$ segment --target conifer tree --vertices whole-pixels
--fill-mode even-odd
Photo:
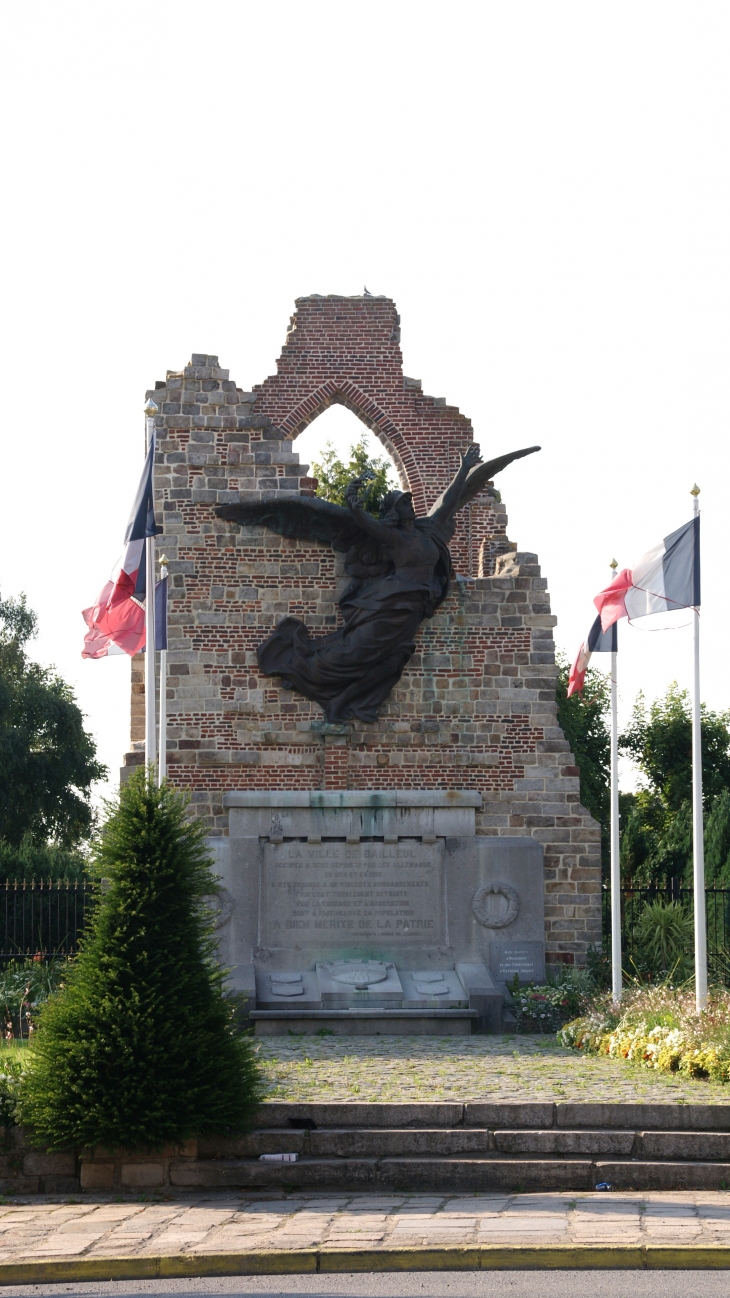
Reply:
[[[93,868],[99,887],[99,901],[65,986],[44,1008],[21,1098],[21,1115],[47,1147],[94,1146],[153,1148],[195,1137],[245,1129],[261,1093],[258,1073],[249,1038],[232,1032],[232,1008],[223,995],[222,974],[216,965],[211,911],[202,899],[216,890],[199,825],[186,820],[184,799],[166,785],[158,789],[145,770],[129,778],[103,829]]]
[[[393,475],[393,466],[388,458],[370,454],[367,439],[364,433],[349,449],[347,463],[340,459],[332,442],[327,443],[318,460],[312,463],[311,472],[318,481],[317,496],[330,502],[342,506],[346,505],[345,491],[353,478],[363,479],[363,488],[360,494],[360,503],[365,510],[374,515],[379,515],[387,492],[399,485]]]

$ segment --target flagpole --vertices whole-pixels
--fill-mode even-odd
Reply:
[[[154,619],[155,605],[154,537],[146,537],[145,544],[146,582],[145,616],[145,763],[148,769],[156,764],[155,649]],[[158,411],[157,405],[149,398],[144,409],[146,420],[146,448],[148,453],[154,434],[154,418]]]
[[[614,1002],[620,1001],[622,996],[622,958],[621,903],[620,839],[618,758],[618,700],[617,677],[617,653],[614,649],[611,653],[611,720],[610,743],[610,876],[612,997]],[[614,576],[618,565],[615,559],[610,563]]]
[[[159,715],[159,750],[158,773],[158,785],[161,785],[166,778],[167,711],[166,704],[167,674],[167,648],[160,648],[160,692]],[[167,566],[169,561],[166,556],[162,555],[159,562],[162,570],[160,579],[166,583],[168,578]],[[167,591],[165,586],[164,595],[164,605],[166,608]]]
[[[705,1007],[707,1000],[707,960],[704,853],[701,724],[700,678],[700,638],[699,611],[696,606],[693,610],[693,639],[694,661],[692,713],[693,866],[696,1006],[698,1011]],[[695,485],[690,492],[693,497],[693,517],[699,516],[699,488]]]

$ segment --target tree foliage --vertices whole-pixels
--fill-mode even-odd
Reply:
[[[710,884],[726,887],[730,886],[730,790],[724,788],[714,800],[710,813],[705,822],[705,867],[706,881]]]
[[[332,442],[327,442],[320,459],[312,464],[311,471],[318,481],[317,495],[335,504],[345,506],[345,491],[350,481],[357,477],[367,479],[360,497],[360,503],[370,514],[379,515],[385,494],[399,486],[392,476],[392,466],[389,459],[370,455],[364,433],[349,449],[347,462],[341,460]]]
[[[637,699],[629,725],[619,739],[619,749],[634,760],[644,778],[644,786],[634,793],[620,793],[619,801],[622,878],[635,886],[667,885],[672,878],[689,884],[692,872],[692,767],[690,702],[687,692],[672,683],[665,695],[648,706],[642,694]],[[601,825],[603,868],[609,861],[610,795],[610,740],[606,720],[610,705],[609,683],[604,674],[589,668],[584,691],[567,698],[569,664],[560,654],[557,687],[558,719],[580,770],[580,800]],[[730,713],[715,712],[702,705],[702,746],[706,882],[730,886]]]
[[[13,883],[36,881],[65,880],[69,882],[80,882],[88,878],[88,857],[80,850],[73,848],[65,848],[55,843],[36,842],[31,836],[26,835],[17,847],[0,841],[0,882],[7,880]]]
[[[610,685],[604,674],[591,668],[587,672],[584,690],[569,697],[567,693],[570,666],[564,655],[559,654],[556,693],[558,708],[558,720],[580,771],[580,801],[602,827],[602,855],[607,865],[607,858],[610,815],[610,738],[606,723],[606,717],[610,707]]]
[[[692,800],[692,736],[691,707],[688,693],[673,683],[663,698],[655,700],[647,709],[644,696],[640,693],[634,708],[630,725],[620,738],[620,749],[633,758],[650,786],[660,795],[667,810],[675,814],[684,803]],[[718,795],[730,786],[730,713],[716,713],[701,705],[701,732],[704,804],[707,811]]]
[[[622,811],[622,871],[625,878],[638,885],[657,884],[665,887],[672,878],[689,884],[692,872],[693,836],[691,796],[692,792],[692,727],[689,695],[673,683],[662,697],[647,707],[643,694],[638,697],[629,726],[619,740],[621,750],[633,758],[645,779],[645,788],[625,799]],[[706,871],[707,883],[730,881],[730,713],[715,713],[703,705],[701,711],[701,733]]]
[[[216,891],[199,823],[187,821],[184,800],[166,785],[158,789],[143,769],[129,778],[103,829],[93,870],[101,889],[93,920],[63,989],[43,1007],[31,1065],[23,1083],[21,1117],[48,1147],[94,1146],[152,1148],[198,1136],[244,1129],[259,1098],[258,1071],[248,1038],[232,1032],[232,1006],[223,998],[222,973],[216,964],[211,911],[203,899]]]
[[[92,783],[106,776],[106,769],[97,761],[94,740],[84,729],[83,718],[69,686],[51,670],[30,661],[25,647],[36,633],[37,620],[23,597],[0,601],[0,839],[17,848],[26,837],[40,843],[52,839],[67,848],[89,836],[94,820],[89,798]]]

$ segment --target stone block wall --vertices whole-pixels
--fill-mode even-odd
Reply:
[[[255,649],[284,615],[302,618],[314,634],[325,634],[339,624],[338,593],[346,579],[331,548],[223,522],[213,513],[217,503],[313,492],[316,484],[291,448],[291,440],[333,401],[345,404],[378,435],[396,463],[419,513],[425,513],[458,468],[458,454],[475,438],[469,420],[455,408],[422,393],[420,382],[403,376],[396,306],[386,298],[299,298],[276,374],[251,392],[241,391],[215,356],[196,354],[183,371],[172,371],[149,393],[159,405],[155,490],[164,531],[157,545],[169,557],[168,772],[173,783],[190,791],[194,807],[212,835],[228,832],[222,794],[231,789],[458,789],[479,791],[483,798],[477,833],[533,836],[545,846],[547,959],[579,962],[600,932],[600,849],[598,828],[579,803],[579,775],[556,718],[554,649],[549,595],[534,554],[516,554],[507,537],[505,507],[488,491],[462,513],[452,550],[458,576],[437,615],[422,624],[416,651],[376,723],[325,727],[320,707],[258,673]],[[131,763],[140,760],[145,729],[142,659],[133,662]],[[519,491],[520,462],[508,469],[498,485]],[[484,456],[513,448],[484,444]]]
[[[30,1130],[19,1126],[11,1125],[6,1127],[0,1127],[0,1193],[5,1195],[46,1194],[63,1194],[74,1193],[80,1189],[79,1159],[76,1151],[48,1151],[38,1148],[32,1143]]]

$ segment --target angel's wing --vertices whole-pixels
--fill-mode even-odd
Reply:
[[[353,518],[349,510],[316,497],[301,496],[258,502],[220,505],[216,509],[217,516],[244,526],[264,526],[280,535],[315,541],[331,545],[336,551],[347,551],[352,545],[367,539]]]
[[[478,464],[470,470],[456,503],[452,505],[448,513],[454,513],[463,507],[485,488],[486,484],[498,473],[514,461],[541,450],[541,446],[531,446]],[[445,491],[432,506],[428,512],[429,516],[436,514],[443,505],[445,500]]]
[[[384,573],[391,564],[381,547],[359,526],[349,510],[316,497],[301,496],[258,502],[220,505],[216,509],[217,516],[244,526],[264,526],[280,535],[329,544],[335,551],[346,553],[345,568],[350,575],[359,579]]]

